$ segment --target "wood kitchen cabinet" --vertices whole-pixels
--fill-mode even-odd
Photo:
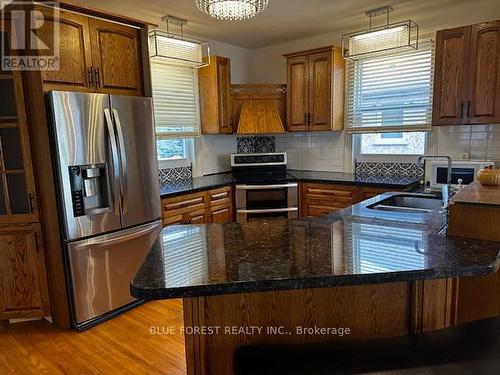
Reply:
[[[215,189],[208,192],[209,201],[210,203],[208,213],[208,222],[212,223],[221,224],[228,223],[233,221],[233,200],[232,187],[224,187],[219,189]]]
[[[402,191],[402,189],[394,188],[382,188],[367,186],[344,185],[329,183],[301,183],[300,192],[300,215],[303,217],[316,217],[328,214],[337,211],[386,192],[395,191]]]
[[[477,182],[473,182],[451,198],[449,208],[448,235],[492,241],[500,241],[499,225],[500,221],[500,186],[482,186]],[[500,315],[500,271],[486,276],[458,278],[458,304],[457,313],[458,323],[463,323]]]
[[[84,16],[61,11],[59,19],[54,19],[53,13],[44,8],[39,9],[43,12],[45,18],[43,26],[37,30],[37,34],[42,40],[46,40],[50,39],[55,26],[54,23],[59,21],[59,69],[51,70],[42,70],[42,75],[44,90],[72,90],[86,92],[92,92],[94,89],[91,83],[93,79],[91,50],[88,18]]]
[[[219,56],[210,56],[210,64],[198,70],[200,105],[201,129],[203,134],[232,134],[230,90],[231,84],[230,59]]]
[[[59,22],[59,58],[60,70],[42,70],[43,87],[45,91],[54,90],[62,90],[105,93],[123,95],[142,95],[142,54],[139,29],[82,15],[61,11],[58,19],[54,19],[53,12],[43,8],[39,8],[46,18],[46,22],[37,32],[43,41],[52,38],[54,27],[54,22]]]
[[[437,33],[433,105],[433,125],[489,124],[500,122],[500,21],[493,21],[479,24],[441,31]]]
[[[28,131],[22,79],[19,71],[13,71],[8,73],[0,73],[0,118],[0,223],[22,223],[38,221],[38,213],[29,136]]]
[[[166,198],[162,200],[162,210],[163,224],[164,226],[178,224],[189,224],[194,223],[199,224],[207,222],[205,214],[206,208],[206,194],[203,192],[188,194],[170,198]]]
[[[45,259],[39,216],[33,171],[24,88],[21,71],[0,71],[0,142],[0,320],[40,317],[50,315]],[[0,25],[0,40],[8,44],[5,48],[9,49],[7,34],[10,29],[8,21]],[[9,54],[15,54],[14,50]]]
[[[393,192],[402,191],[402,189],[398,188],[379,188],[375,187],[360,186],[358,189],[356,203],[360,202],[365,200],[376,196],[387,192]]]
[[[340,49],[333,47],[327,47],[318,49],[284,55],[287,59],[287,125],[288,131],[334,131],[343,129],[344,99],[344,76],[345,64],[342,58]]]
[[[44,254],[41,240],[42,238],[39,224],[29,224],[25,225],[0,225],[0,320],[19,318],[28,318],[43,317],[50,314],[48,291]]]
[[[99,19],[89,18],[89,24],[93,67],[95,76],[94,76],[96,91],[102,93],[129,95],[134,95],[138,96],[142,95],[142,82],[140,35],[139,30],[126,26],[104,21]]]
[[[233,221],[233,200],[232,187],[230,186],[206,191],[181,195],[179,196],[166,198],[162,199],[162,214],[164,226],[181,224],[228,223]]]
[[[350,206],[356,202],[357,192],[356,186],[332,184],[302,183],[300,189],[300,211],[302,217],[315,217],[320,216],[337,211]]]

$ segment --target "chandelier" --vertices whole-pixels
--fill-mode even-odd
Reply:
[[[418,26],[414,21],[410,20],[402,21],[394,23],[390,23],[389,16],[393,9],[394,8],[388,6],[370,10],[365,13],[369,18],[369,29],[342,35],[342,53],[344,58],[355,60],[362,58],[362,57],[394,53],[407,49],[418,49]],[[380,15],[385,15],[386,19],[386,24],[381,26],[375,27],[372,26],[372,18]]]
[[[252,18],[264,10],[268,5],[268,0],[195,0],[196,6],[203,12],[214,18],[222,20],[240,20]]]

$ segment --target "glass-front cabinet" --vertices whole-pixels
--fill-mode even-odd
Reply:
[[[23,89],[21,74],[19,71],[2,71],[0,73],[0,205],[0,223],[36,222],[38,219],[32,166]],[[7,41],[2,33],[2,43]]]

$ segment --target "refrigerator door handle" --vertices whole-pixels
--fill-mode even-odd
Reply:
[[[120,195],[120,189],[119,160],[117,143],[110,111],[107,107],[104,111],[106,123],[107,128],[110,140],[111,148],[111,152],[113,168],[113,197],[114,211],[116,215],[120,215],[120,210],[118,202]]]
[[[125,145],[123,133],[118,111],[116,109],[112,109],[115,122],[117,130],[118,140],[119,143],[121,166],[122,184],[122,204],[123,214],[127,213],[128,209],[128,192],[127,179],[125,178],[127,167],[127,159],[125,149]]]

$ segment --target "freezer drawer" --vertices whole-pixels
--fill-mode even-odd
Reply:
[[[128,286],[149,252],[161,229],[161,221],[155,222],[81,241],[69,243],[67,247],[72,285],[72,298],[74,313],[74,322],[78,324],[97,317],[127,304],[135,300],[130,294]]]

